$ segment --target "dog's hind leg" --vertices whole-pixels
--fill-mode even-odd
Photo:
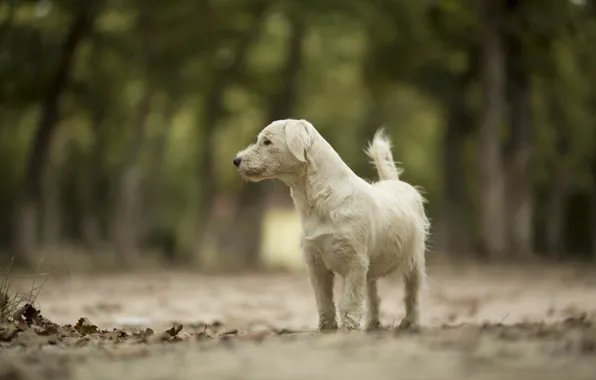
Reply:
[[[421,288],[425,277],[425,267],[416,262],[415,265],[406,272],[404,277],[405,283],[405,293],[404,297],[405,315],[398,328],[416,332],[420,330],[420,312],[419,308]]]

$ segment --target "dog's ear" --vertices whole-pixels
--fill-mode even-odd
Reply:
[[[314,136],[314,127],[308,122],[304,120],[295,121],[286,123],[285,128],[286,143],[290,152],[301,162],[306,162],[306,158],[305,154],[307,149],[310,147],[313,142]]]

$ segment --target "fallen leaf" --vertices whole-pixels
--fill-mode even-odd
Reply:
[[[113,329],[113,330],[109,332],[105,332],[102,336],[107,338],[110,340],[118,340],[122,338],[126,338],[128,335],[127,333],[121,330],[117,329]]]
[[[225,336],[236,335],[238,334],[238,330],[236,329],[229,329],[231,330],[227,330],[221,333],[220,336]]]
[[[37,319],[39,315],[39,311],[34,308],[31,304],[27,303],[18,309],[13,313],[13,318],[18,327],[23,331],[33,324],[33,322]]]
[[[15,320],[19,319],[23,319],[30,324],[31,323],[39,316],[39,311],[32,306],[32,305],[28,303],[23,306],[15,311],[13,315],[13,317]]]
[[[175,325],[171,328],[165,331],[165,333],[170,335],[172,337],[176,336],[181,330],[182,330],[183,326],[182,324],[179,324]]]
[[[281,328],[283,329],[275,329],[274,332],[278,335],[286,335],[290,334],[295,333],[295,331],[285,328]]]
[[[73,328],[83,336],[93,334],[98,332],[98,328],[97,326],[92,324],[87,318],[83,317],[81,317]]]
[[[159,334],[153,334],[144,337],[143,341],[150,343],[155,343],[167,341],[175,341],[181,339],[176,339],[178,334],[179,334],[183,327],[183,325],[176,325],[171,328]]]
[[[68,324],[69,325],[59,326],[57,328],[57,334],[62,337],[77,338],[83,335],[79,333],[72,325]]]

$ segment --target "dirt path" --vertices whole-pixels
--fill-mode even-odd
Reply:
[[[513,378],[570,379],[596,379],[596,271],[538,267],[512,268],[462,267],[430,269],[429,288],[425,298],[424,332],[417,335],[390,332],[319,335],[308,333],[316,327],[316,313],[308,281],[304,275],[204,276],[182,273],[58,277],[49,280],[40,296],[39,305],[44,316],[57,324],[73,324],[83,315],[101,329],[119,328],[128,332],[130,338],[98,339],[94,336],[60,339],[49,344],[1,343],[0,379],[52,378],[61,379],[228,379],[360,379],[364,376],[376,379],[509,379]],[[393,279],[380,282],[383,323],[388,326],[398,323],[403,314],[401,286]],[[131,338],[130,332],[150,326],[156,333],[177,323],[184,326],[175,338],[167,341]],[[279,329],[308,332],[279,335]],[[206,325],[219,326],[218,331],[206,333]]]

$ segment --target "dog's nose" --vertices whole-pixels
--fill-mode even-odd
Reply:
[[[233,161],[234,165],[237,167],[239,166],[242,160],[240,157],[236,157]]]

